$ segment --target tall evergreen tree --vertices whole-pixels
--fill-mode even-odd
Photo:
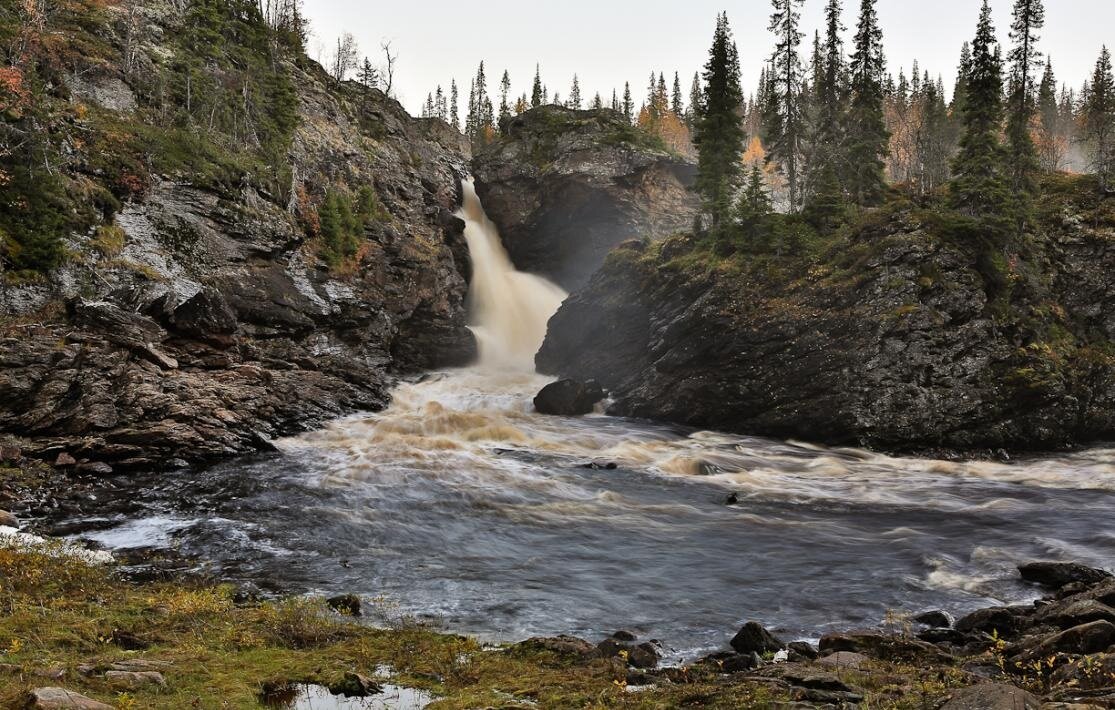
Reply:
[[[1047,172],[1054,172],[1060,169],[1063,158],[1063,148],[1061,144],[1061,109],[1058,99],[1056,78],[1051,58],[1047,60],[1037,94],[1038,134],[1038,157],[1041,168]]]
[[[884,160],[888,154],[889,134],[886,128],[883,109],[884,99],[884,79],[886,71],[882,42],[882,32],[879,24],[875,0],[862,0],[858,24],[850,66],[849,88],[851,97],[847,125],[847,155],[848,169],[845,183],[850,196],[860,207],[877,203],[885,192]]]
[[[622,109],[624,116],[629,124],[634,122],[634,103],[629,82],[625,82],[625,89],[623,97],[623,102]]]
[[[814,82],[814,91],[817,108],[817,122],[815,137],[817,148],[812,167],[814,173],[813,192],[809,199],[808,209],[814,220],[828,222],[841,211],[844,199],[840,176],[847,171],[843,131],[846,108],[846,67],[844,59],[842,11],[841,0],[828,0],[825,10],[825,38],[818,51]]]
[[[972,56],[967,78],[968,88],[963,117],[964,133],[960,143],[960,151],[954,162],[951,186],[951,202],[956,209],[970,216],[981,219],[985,225],[995,231],[1005,228],[1009,203],[1009,187],[1004,164],[1000,135],[1003,113],[1003,70],[1001,53],[996,37],[988,0],[983,0],[975,41],[971,45]]]
[[[1115,187],[1115,78],[1113,74],[1111,53],[1104,45],[1087,92],[1083,98],[1081,110],[1081,126],[1084,139],[1092,155],[1092,165],[1098,175],[1102,189],[1108,191]]]
[[[501,96],[499,114],[499,124],[502,129],[511,115],[511,107],[509,101],[511,82],[509,72],[505,70],[502,77],[500,85],[500,92]]]
[[[579,81],[577,74],[574,74],[572,85],[570,93],[570,97],[567,103],[568,108],[579,110],[583,108],[581,91]]]
[[[762,247],[768,236],[768,220],[773,211],[772,200],[764,182],[763,174],[758,165],[753,165],[750,171],[746,186],[738,201],[736,209],[736,217],[739,222],[742,235],[751,247]]]
[[[679,73],[675,72],[672,95],[671,106],[671,111],[679,118],[683,120],[685,116],[684,103]]]
[[[536,74],[534,79],[531,97],[531,108],[537,108],[544,104],[544,92],[540,72],[540,65],[536,65]]]
[[[461,129],[459,111],[459,91],[454,78],[451,82],[450,96],[449,117],[450,125],[458,131]]]
[[[1024,220],[1029,195],[1036,189],[1035,174],[1038,168],[1037,155],[1031,132],[1031,125],[1035,108],[1035,90],[1033,72],[1040,64],[1041,53],[1038,49],[1038,31],[1044,26],[1045,12],[1042,0],[1016,0],[1013,11],[1013,19],[1010,36],[1014,44],[1007,57],[1010,65],[1010,92],[1006,132],[1008,143],[1007,158],[1013,193],[1019,204],[1019,217]]]
[[[691,129],[694,127],[696,117],[699,112],[703,93],[699,73],[695,73],[691,85],[688,110],[686,114],[687,123]]]
[[[745,137],[740,119],[744,99],[740,81],[740,68],[738,50],[733,40],[727,13],[718,16],[712,45],[704,73],[704,91],[700,106],[695,139],[699,158],[696,186],[703,199],[706,211],[711,215],[714,229],[729,222],[734,194],[739,185]]]
[[[768,160],[777,162],[786,175],[788,191],[789,210],[792,214],[798,210],[801,190],[800,159],[803,135],[803,119],[801,102],[802,68],[798,48],[804,35],[800,30],[800,7],[804,0],[772,0],[774,11],[771,18],[770,29],[777,38],[769,72],[771,103],[764,123],[768,147]]]
[[[591,109],[595,110],[599,110],[604,107],[604,103],[600,93],[598,91],[594,97],[591,103]]]

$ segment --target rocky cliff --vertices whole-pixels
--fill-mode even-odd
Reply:
[[[468,262],[462,223],[453,216],[470,152],[458,133],[441,122],[411,119],[396,101],[352,83],[340,86],[304,56],[260,60],[288,90],[293,119],[278,156],[258,166],[247,161],[268,159],[260,126],[214,107],[210,127],[225,114],[230,135],[211,139],[192,116],[173,134],[159,120],[171,111],[148,94],[153,83],[181,77],[168,55],[180,51],[171,41],[192,19],[154,2],[140,16],[142,43],[127,72],[120,57],[128,38],[115,7],[84,18],[87,26],[61,35],[98,43],[105,58],[77,57],[42,101],[41,114],[81,121],[82,141],[66,138],[62,178],[94,195],[112,191],[105,217],[67,236],[65,263],[42,276],[8,272],[0,289],[0,433],[19,436],[26,452],[94,472],[206,461],[270,447],[269,440],[350,411],[383,407],[395,373],[466,363],[475,349],[464,319]],[[242,93],[245,111],[256,87],[247,75]],[[239,76],[221,68],[222,82],[234,84]],[[142,150],[158,139],[160,152],[146,156]],[[244,153],[235,137],[248,136]]]
[[[1063,180],[1044,197],[1042,229],[1027,238],[1028,249],[1006,255],[989,267],[975,258],[968,244],[942,236],[935,213],[906,205],[881,211],[813,257],[793,258],[746,254],[721,259],[693,238],[675,238],[657,246],[632,241],[618,249],[587,287],[572,296],[550,323],[550,332],[537,361],[542,372],[600,381],[613,395],[612,414],[664,419],[695,426],[836,444],[864,445],[894,450],[1048,449],[1115,437],[1115,200],[1102,198],[1088,180]]]
[[[483,150],[472,160],[477,189],[517,268],[543,274],[568,289],[583,285],[613,247],[633,237],[660,238],[691,228],[698,209],[698,200],[688,188],[695,178],[695,164],[666,150],[659,140],[632,127],[623,117],[609,110],[577,111],[547,105],[510,120],[505,136]]]

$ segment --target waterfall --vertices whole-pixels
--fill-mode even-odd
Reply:
[[[468,298],[471,328],[477,339],[480,357],[479,367],[484,370],[534,372],[534,358],[544,340],[549,319],[554,315],[568,294],[556,285],[539,276],[517,271],[503,246],[497,229],[485,213],[471,179],[463,181],[463,205],[457,216],[466,221],[465,234],[472,262],[472,277]]]

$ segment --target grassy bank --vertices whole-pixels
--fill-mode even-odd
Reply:
[[[778,680],[750,673],[726,675],[713,664],[654,672],[648,679],[654,687],[635,692],[628,688],[629,672],[626,660],[561,655],[537,645],[486,647],[474,640],[406,624],[387,629],[375,628],[331,610],[324,600],[303,598],[263,602],[237,600],[233,588],[179,582],[135,585],[119,580],[111,568],[92,566],[57,549],[0,549],[0,707],[24,707],[29,690],[46,686],[62,687],[121,708],[256,708],[263,690],[293,682],[335,685],[353,672],[372,677],[389,667],[391,684],[424,689],[437,697],[431,708],[535,707],[574,708],[779,707],[793,692]],[[866,708],[931,707],[959,677],[950,671],[872,663],[871,667],[845,673],[866,695]],[[165,677],[165,685],[114,686],[103,674],[112,663],[147,660]]]

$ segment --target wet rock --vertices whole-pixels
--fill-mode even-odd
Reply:
[[[833,653],[823,654],[817,661],[818,665],[835,668],[858,669],[871,660],[867,656],[860,653],[845,651],[838,651]]]
[[[647,669],[654,668],[658,665],[659,659],[658,649],[651,643],[635,644],[612,638],[603,641],[597,645],[597,650],[600,656],[606,658],[614,658],[619,657],[624,658],[628,664],[636,668]]]
[[[955,620],[952,615],[945,611],[935,610],[916,615],[912,619],[913,622],[928,627],[942,629],[951,629],[955,624]]]
[[[1038,622],[1056,625],[1062,629],[1067,629],[1084,624],[1101,620],[1115,623],[1115,608],[1094,599],[1076,599],[1063,601],[1048,605],[1039,610],[1035,617]]]
[[[27,707],[39,710],[113,710],[112,706],[62,688],[54,687],[45,687],[32,690],[27,699]]]
[[[727,496],[725,503],[729,506],[733,506],[738,504],[740,500],[738,493],[732,493]]]
[[[761,658],[756,653],[716,653],[702,658],[700,663],[714,668],[723,673],[735,673],[753,670],[761,665]]]
[[[152,685],[159,686],[166,686],[166,681],[162,673],[155,671],[127,671],[111,670],[106,672],[104,676],[107,682],[112,686],[133,689]]]
[[[772,634],[761,625],[756,622],[748,622],[737,633],[730,642],[731,647],[738,653],[744,654],[755,653],[760,654],[777,652],[786,648],[785,643]]]
[[[941,710],[1041,710],[1042,701],[1028,692],[1013,686],[996,683],[985,683],[960,690],[953,693],[948,701],[942,706]]]
[[[352,594],[346,594],[328,598],[327,603],[329,607],[342,614],[354,617],[360,617],[362,613],[362,604],[359,596]]]
[[[570,656],[585,661],[601,657],[597,647],[585,640],[571,636],[563,635],[555,637],[538,637],[529,639],[518,644],[514,648],[519,650],[529,652],[547,651],[562,656]]]
[[[985,609],[978,610],[958,620],[955,626],[956,630],[963,633],[969,633],[974,632],[986,634],[996,634],[1001,637],[1008,637],[1016,633],[1023,623],[1023,614],[1028,610],[1018,607],[992,607]]]
[[[791,654],[791,660],[795,660],[795,655],[798,659],[811,660],[815,660],[819,656],[818,652],[810,643],[802,641],[796,641],[788,644],[788,649]]]
[[[1075,654],[1092,654],[1106,651],[1115,645],[1115,625],[1107,621],[1097,621],[1071,628],[1046,638],[1023,654],[1024,659],[1041,658],[1057,652]]]
[[[86,462],[78,464],[75,468],[75,471],[82,474],[97,476],[105,476],[113,474],[114,470],[112,466],[104,462]]]
[[[599,385],[593,381],[581,382],[570,380],[561,380],[545,386],[534,399],[534,406],[539,413],[548,415],[577,416],[591,413],[596,404],[604,398],[604,392]]]
[[[631,632],[623,630],[621,630],[612,634],[611,638],[617,641],[628,643],[637,641],[637,636]]]
[[[830,634],[821,638],[818,648],[822,654],[842,651],[860,653],[882,660],[908,662],[922,661],[948,663],[955,659],[932,644],[917,639],[872,632],[854,632],[842,634]]]
[[[1019,572],[1024,580],[1054,590],[1076,583],[1092,585],[1112,578],[1112,574],[1104,570],[1097,569],[1074,563],[1050,562],[1033,562],[1019,566]]]
[[[331,693],[351,698],[363,698],[381,693],[383,689],[379,683],[363,675],[353,672],[346,672],[343,679],[337,683],[328,687]]]

